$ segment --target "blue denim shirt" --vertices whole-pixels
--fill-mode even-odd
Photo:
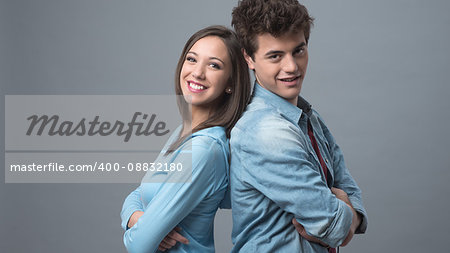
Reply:
[[[342,152],[321,118],[303,98],[299,97],[298,108],[284,99],[256,84],[252,100],[241,118],[231,132],[231,166],[230,179],[232,203],[233,225],[232,238],[234,246],[231,252],[327,252],[326,248],[303,239],[297,232],[292,223],[292,217],[303,225],[308,233],[333,247],[339,246],[347,236],[352,220],[352,210],[342,201],[336,198],[330,190],[330,186],[339,188],[346,192],[354,208],[362,217],[361,224],[356,232],[361,233],[365,232],[367,224],[367,215],[362,203],[360,190],[345,165]],[[324,175],[307,133],[307,119],[310,119],[321,154],[328,168],[329,182],[328,186]]]
[[[188,239],[190,243],[186,245],[179,243],[168,252],[215,252],[214,245],[213,231],[214,217],[219,206],[223,207],[229,205],[224,198],[228,189],[228,170],[229,144],[223,127],[216,126],[204,129],[194,133],[184,141],[177,150],[166,156],[164,155],[169,146],[178,137],[181,127],[174,132],[154,163],[181,163],[186,173],[175,173],[147,172],[140,186],[128,196],[124,202],[121,214],[122,226],[125,230],[123,240],[128,252],[157,252],[158,246],[165,236],[176,226],[183,228],[179,233]],[[130,217],[135,211],[145,211],[133,228],[126,227]]]

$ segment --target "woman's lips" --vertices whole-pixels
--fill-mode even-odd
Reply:
[[[187,86],[190,91],[194,93],[199,93],[204,91],[208,88],[207,87],[199,83],[192,81],[187,81]]]

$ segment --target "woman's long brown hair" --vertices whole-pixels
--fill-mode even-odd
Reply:
[[[192,134],[203,129],[215,126],[223,126],[229,139],[231,130],[238,120],[245,109],[250,97],[250,78],[247,64],[241,52],[241,48],[236,35],[233,31],[223,26],[209,26],[193,34],[186,43],[178,62],[175,73],[175,90],[177,97],[178,106],[182,117],[183,123],[190,122],[191,115],[189,110],[189,106],[185,100],[181,89],[180,78],[181,71],[187,54],[194,44],[199,40],[208,36],[217,36],[223,41],[227,49],[231,63],[231,74],[229,79],[232,90],[231,94],[224,93],[221,97],[217,107],[213,109],[208,119],[192,129]],[[177,140],[173,142],[167,151],[166,155],[176,150],[179,146],[189,135],[180,135]]]

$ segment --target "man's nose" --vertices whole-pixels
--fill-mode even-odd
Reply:
[[[293,56],[291,55],[287,55],[283,60],[283,65],[282,69],[287,73],[296,73],[298,69],[298,65]]]

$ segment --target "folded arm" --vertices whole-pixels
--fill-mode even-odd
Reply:
[[[357,216],[360,220],[359,226],[355,230],[356,235],[357,234],[366,232],[368,220],[366,211],[363,205],[361,191],[356,182],[351,175],[345,163],[343,153],[339,146],[336,142],[333,136],[322,120],[322,118],[318,117],[318,120],[321,127],[326,140],[331,157],[332,161],[331,161],[334,173],[334,178],[333,187],[343,190],[347,195],[352,207],[357,214]]]
[[[135,212],[139,211],[143,212],[143,207],[140,192],[141,187],[139,185],[139,187],[128,195],[123,204],[121,213],[120,215],[122,220],[121,225],[124,230],[126,230],[130,227],[129,224],[130,220],[132,216]]]
[[[129,252],[155,252],[158,248],[161,242],[166,236],[173,229],[207,196],[214,190],[214,163],[218,159],[217,155],[223,156],[222,152],[217,152],[217,147],[213,145],[209,146],[200,145],[202,146],[192,145],[192,154],[187,153],[180,153],[174,163],[183,163],[183,170],[188,167],[192,166],[192,172],[185,172],[178,175],[178,183],[166,183],[162,185],[158,192],[147,206],[144,213],[138,220],[136,224],[125,232],[124,237],[124,243]],[[192,161],[186,157],[192,157]],[[185,155],[185,159],[180,158]]]
[[[248,173],[245,177],[248,182],[285,211],[293,214],[296,219],[302,224],[308,233],[328,245],[335,247],[341,244],[347,237],[352,221],[352,210],[345,202],[337,198],[330,190],[322,179],[321,174],[308,159],[310,155],[305,147],[304,137],[298,128],[293,125],[282,124],[276,119],[268,119],[253,133],[257,139],[249,137],[241,141],[241,149],[245,154],[244,169],[243,173]]]

